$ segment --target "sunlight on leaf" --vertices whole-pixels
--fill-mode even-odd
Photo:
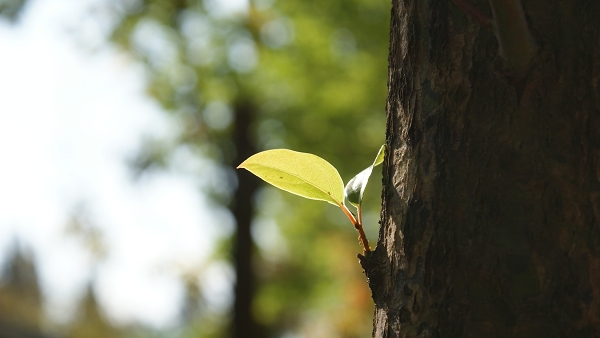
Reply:
[[[246,169],[265,181],[283,190],[309,199],[322,200],[341,207],[344,199],[344,187],[343,182],[336,168],[325,160],[315,155],[283,149],[276,149],[260,152],[250,157],[237,167]]]
[[[385,145],[382,145],[379,151],[373,164],[373,168],[374,167],[382,163],[384,159],[385,153]]]
[[[346,200],[353,205],[358,208],[361,204],[364,192],[370,176],[372,172],[374,167],[383,162],[385,150],[385,145],[382,145],[372,165],[368,167],[362,171],[357,175],[349,181],[344,190]]]

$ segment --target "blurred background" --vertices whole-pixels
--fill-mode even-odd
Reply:
[[[367,337],[371,335],[373,301],[355,254],[362,252],[355,230],[338,208],[323,202],[307,200],[272,188],[234,167],[254,152],[274,148],[288,148],[321,156],[337,167],[345,182],[370,164],[384,140],[390,3],[385,0],[0,0],[0,337]],[[376,170],[365,195],[365,230],[372,246],[376,244],[380,204],[381,172]]]

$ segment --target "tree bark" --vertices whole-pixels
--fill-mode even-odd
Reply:
[[[387,104],[387,152],[384,167],[384,184],[380,234],[376,250],[361,259],[375,302],[373,337],[600,337],[600,86],[600,2],[579,0],[567,2],[527,1],[524,7],[528,22],[539,48],[533,64],[526,74],[512,75],[504,68],[493,32],[479,26],[447,0],[393,0],[389,63],[389,92]]]
[[[252,313],[252,306],[255,290],[255,281],[252,261],[254,246],[251,234],[251,224],[254,213],[253,197],[258,187],[258,181],[255,176],[244,170],[235,170],[238,182],[231,209],[237,224],[234,242],[234,261],[236,276],[236,281],[234,289],[234,305],[231,338],[252,338],[263,337]],[[237,102],[234,108],[235,125],[233,133],[233,138],[236,154],[234,160],[234,167],[256,152],[255,146],[250,134],[250,127],[253,121],[253,108],[251,104],[245,101]]]

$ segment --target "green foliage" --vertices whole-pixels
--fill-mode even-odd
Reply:
[[[385,145],[382,145],[372,165],[363,170],[349,181],[344,190],[344,193],[346,200],[359,209],[361,206],[363,197],[366,186],[371,175],[374,167],[383,162],[384,157],[385,153]]]
[[[320,200],[339,206],[343,205],[344,193],[343,182],[336,168],[324,159],[312,154],[297,152],[285,149],[275,149],[261,152],[250,157],[237,167],[246,169],[273,186],[289,192],[309,199]]]
[[[337,170],[327,161],[315,155],[283,149],[269,150],[253,155],[237,167],[248,170],[260,178],[278,188],[309,199],[321,200],[339,206],[359,232],[359,238],[365,251],[370,251],[368,240],[362,226],[362,211],[361,207],[363,195],[374,166],[383,161],[385,146],[382,145],[372,165],[353,178],[344,189],[343,182]],[[358,219],[349,211],[345,204],[346,199],[356,206]]]
[[[251,156],[236,168],[241,169],[246,169],[265,181],[282,190],[310,199],[326,201],[341,208],[347,215],[353,223],[362,226],[362,221],[360,217],[362,200],[368,181],[374,167],[383,162],[384,157],[385,145],[382,145],[372,165],[368,167],[350,180],[344,189],[343,182],[336,168],[325,160],[315,155],[283,149],[276,149],[264,151]],[[345,199],[357,208],[359,215],[358,223],[350,214],[345,205]]]

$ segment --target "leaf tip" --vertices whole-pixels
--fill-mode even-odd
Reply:
[[[246,164],[246,162],[249,160],[247,159],[245,160],[236,167],[236,169],[247,169]]]
[[[373,164],[373,166],[376,166],[382,163],[384,159],[386,147],[385,145],[386,144],[382,145],[378,152],[378,153]]]

